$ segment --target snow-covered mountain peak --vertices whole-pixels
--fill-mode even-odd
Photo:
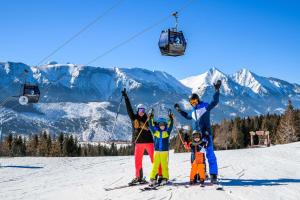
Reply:
[[[266,88],[262,85],[268,85],[267,81],[262,77],[259,76],[247,69],[243,68],[232,75],[231,77],[234,81],[240,85],[251,89],[254,93],[259,94],[267,94],[268,92]]]
[[[212,68],[207,71],[207,75],[206,79],[209,84],[212,85],[218,81],[219,80],[226,81],[228,80],[227,75],[217,68],[214,67]]]
[[[213,84],[217,82],[217,80],[221,80],[223,84],[222,83],[222,88],[223,92],[227,94],[232,93],[232,90],[229,85],[228,80],[229,82],[227,75],[220,70],[214,67],[204,73],[196,76],[192,76],[182,80],[181,81],[183,84],[190,88],[192,88],[192,92],[195,92],[201,95],[202,96],[203,95],[205,90],[209,87],[213,87]]]

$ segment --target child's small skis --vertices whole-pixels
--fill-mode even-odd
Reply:
[[[177,179],[173,179],[170,181],[168,181],[164,183],[165,182],[159,183],[158,183],[151,185],[151,184],[143,188],[140,188],[141,192],[142,191],[157,190],[163,187],[163,186],[172,185],[172,182],[176,180]]]

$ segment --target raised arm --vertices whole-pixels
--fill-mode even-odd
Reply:
[[[176,103],[174,106],[174,107],[182,116],[188,120],[191,120],[192,118],[188,113],[180,108],[179,104]]]
[[[152,133],[154,133],[156,131],[155,128],[154,119],[153,115],[149,115],[148,125],[151,132]]]
[[[123,98],[124,96],[126,106],[127,112],[131,120],[134,120],[134,114],[130,101],[128,97],[125,88],[122,92]]]
[[[219,96],[220,94],[219,89],[218,92],[217,90],[213,96],[213,100],[209,103],[207,110],[209,111],[213,109],[219,102]]]
[[[173,115],[172,113],[169,117],[168,123],[167,132],[170,134],[173,128],[174,121],[173,116]]]
[[[211,103],[208,106],[208,111],[212,110],[219,102],[220,90],[220,88],[222,84],[221,80],[218,80],[217,82],[213,84],[215,89],[215,94],[213,95],[213,99]]]

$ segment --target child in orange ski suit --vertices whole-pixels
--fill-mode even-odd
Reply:
[[[194,184],[197,183],[198,175],[200,179],[200,183],[203,184],[206,178],[205,171],[206,173],[205,154],[205,149],[207,146],[207,139],[201,133],[197,131],[193,131],[192,138],[192,142],[185,141],[185,148],[191,151],[191,165],[190,180],[190,184]]]

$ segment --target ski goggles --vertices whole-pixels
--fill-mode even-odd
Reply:
[[[145,108],[139,108],[138,111],[139,112],[145,113]]]
[[[166,126],[168,124],[165,122],[159,122],[158,125],[161,126]]]
[[[192,99],[189,101],[191,105],[195,105],[198,104],[198,100],[196,99]]]

